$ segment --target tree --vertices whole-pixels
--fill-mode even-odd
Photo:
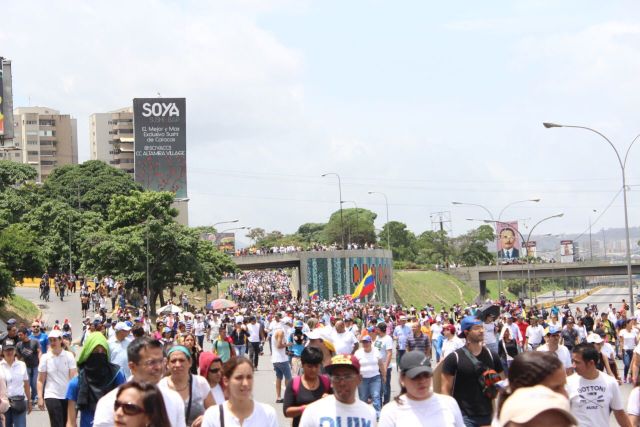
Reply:
[[[326,224],[320,223],[307,223],[300,225],[296,233],[299,236],[300,240],[304,242],[308,245],[315,243],[325,243],[324,238],[325,238],[324,231]]]
[[[421,264],[429,264],[433,265],[438,264],[444,265],[450,261],[450,256],[453,252],[453,247],[451,246],[451,242],[445,231],[435,231],[427,230],[418,236],[416,244],[417,255],[415,261]]]
[[[356,209],[343,209],[344,235],[345,244],[348,243],[349,231],[351,227],[351,241],[359,244],[370,243],[375,243],[376,241],[374,222],[378,215],[368,209],[357,209],[357,225],[356,222]],[[325,238],[324,239],[327,244],[331,244],[335,243],[339,245],[342,243],[342,224],[339,210],[331,215],[324,229]]]
[[[12,272],[16,279],[21,280],[25,277],[38,277],[42,275],[44,270],[44,258],[37,240],[37,235],[31,231],[23,224],[13,224],[0,231],[0,260],[8,271]]]
[[[454,239],[454,246],[457,248],[456,261],[466,265],[486,265],[495,260],[495,254],[490,253],[487,249],[487,244],[495,240],[492,226],[487,225],[483,225],[478,228],[458,237]]]
[[[416,237],[409,229],[408,231],[406,224],[396,221],[391,221],[384,225],[379,235],[379,239],[383,239],[389,236],[390,244],[394,260],[401,261],[414,261],[417,253],[416,248]]]
[[[263,239],[265,239],[264,238],[266,234],[265,230],[259,227],[255,227],[250,230],[246,235],[246,237],[250,238],[254,243],[254,244]]]
[[[35,180],[37,176],[37,171],[31,166],[7,160],[0,160],[0,193],[11,187],[23,185],[29,181]]]

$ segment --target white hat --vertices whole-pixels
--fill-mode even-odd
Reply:
[[[521,424],[527,423],[543,412],[552,410],[557,411],[564,415],[571,424],[573,426],[578,424],[576,418],[572,415],[569,401],[565,396],[554,392],[546,386],[540,385],[532,387],[525,387],[517,389],[505,402],[502,408],[499,419],[499,425],[503,427],[507,425],[511,422]]]
[[[115,326],[114,330],[117,331],[130,331],[131,329],[131,328],[127,323],[123,322],[118,322]]]
[[[599,335],[595,333],[589,333],[586,339],[587,342],[590,343],[602,343],[603,341],[602,337]]]
[[[60,330],[56,329],[55,329],[51,331],[50,331],[48,335],[49,338],[60,338],[62,337],[62,333]]]

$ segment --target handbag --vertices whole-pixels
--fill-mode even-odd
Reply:
[[[15,414],[20,414],[26,411],[27,409],[27,404],[26,399],[24,395],[20,396],[12,396],[8,397],[9,403],[11,408]]]
[[[462,350],[472,363],[476,371],[479,375],[478,381],[484,396],[489,399],[493,399],[497,396],[498,390],[496,385],[501,379],[498,373],[494,369],[488,368],[471,353],[466,347],[462,347]],[[493,358],[490,352],[489,353],[492,359]]]

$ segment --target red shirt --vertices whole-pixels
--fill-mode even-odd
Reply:
[[[523,339],[526,339],[526,330],[529,325],[527,322],[523,321],[516,321],[516,324],[520,330]]]

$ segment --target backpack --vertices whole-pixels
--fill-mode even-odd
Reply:
[[[469,351],[465,346],[460,349],[472,363],[478,375],[478,380],[484,396],[489,399],[494,399],[498,393],[498,389],[496,385],[501,379],[498,373],[494,369],[488,368]],[[459,364],[459,360],[458,351],[455,351],[456,359]],[[493,356],[488,349],[490,357],[493,362]]]
[[[297,376],[293,378],[292,383],[292,390],[294,394],[294,397],[297,399],[301,384],[301,376]],[[324,390],[325,393],[329,391],[330,389],[330,381],[328,376],[324,375],[319,375],[321,385],[323,386]]]

